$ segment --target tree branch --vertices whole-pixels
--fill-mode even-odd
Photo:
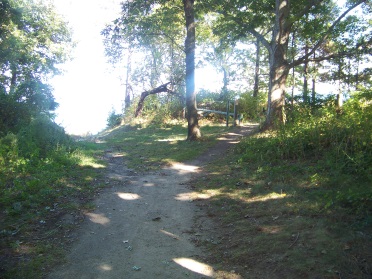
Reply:
[[[141,96],[137,106],[137,108],[135,113],[135,117],[138,117],[142,112],[143,107],[144,103],[146,97],[153,94],[156,94],[165,92],[170,94],[175,95],[182,99],[182,96],[173,91],[168,88],[168,85],[172,84],[171,82],[167,82],[167,83],[161,85],[149,91],[145,91],[141,93]]]
[[[313,1],[309,1],[308,5],[302,10],[294,16],[292,21],[291,21],[290,25],[294,25],[292,24],[297,20],[298,20],[309,12],[312,7],[317,5],[324,1],[325,0],[311,0]]]
[[[289,67],[294,67],[304,63],[307,60],[309,60],[309,57],[314,54],[317,49],[324,43],[336,26],[348,13],[363,3],[364,3],[368,0],[360,0],[351,6],[337,18],[334,22],[325,33],[321,39],[314,46],[307,54],[289,64]],[[337,56],[337,54],[334,54],[329,56],[329,57],[333,56]],[[324,59],[320,61],[323,61],[327,59]],[[322,58],[317,58],[320,59]]]
[[[264,35],[258,32],[253,28],[248,30],[248,31],[266,47],[269,52],[271,48],[269,41],[268,43],[268,41],[264,36]]]

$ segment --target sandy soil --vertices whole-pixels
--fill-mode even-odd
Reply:
[[[218,271],[206,263],[206,253],[198,244],[200,240],[209,238],[214,229],[202,208],[197,206],[193,201],[200,197],[190,188],[189,181],[197,176],[203,176],[203,166],[220,158],[244,135],[251,133],[257,127],[253,126],[238,127],[232,132],[221,136],[220,141],[214,147],[194,161],[185,163],[178,163],[156,172],[140,174],[127,168],[122,154],[108,151],[106,157],[109,162],[107,176],[110,186],[100,194],[95,202],[96,210],[86,214],[86,218],[78,232],[78,239],[72,246],[67,259],[67,263],[61,266],[51,273],[48,278],[53,279],[63,278],[96,279],[108,278],[112,279],[181,278],[217,278],[219,273],[227,274],[231,271]],[[230,278],[241,278],[231,273]]]

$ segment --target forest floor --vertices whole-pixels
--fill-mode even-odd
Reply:
[[[204,176],[203,171],[204,167],[214,162],[224,160],[234,145],[244,136],[254,133],[257,129],[257,125],[250,125],[243,127],[237,127],[218,138],[218,142],[205,153],[194,160],[186,162],[173,163],[159,170],[151,171],[136,171],[128,168],[122,152],[114,148],[106,150],[104,158],[107,162],[106,181],[109,186],[100,193],[94,202],[94,211],[85,211],[84,220],[75,235],[75,240],[71,245],[67,257],[67,261],[49,274],[48,278],[52,279],[65,278],[94,278],[98,279],[141,278],[244,278],[232,267],[221,271],[208,261],[211,256],[201,243],[214,243],[217,231],[209,212],[204,203],[208,196],[193,189],[192,182],[202,180]]]

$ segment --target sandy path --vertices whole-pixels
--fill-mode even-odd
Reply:
[[[120,153],[106,153],[109,161],[108,176],[111,186],[102,192],[96,202],[96,211],[86,214],[87,218],[79,230],[79,236],[68,256],[68,262],[49,275],[50,279],[66,278],[93,279],[116,278],[120,279],[155,278],[215,278],[213,268],[203,262],[203,251],[194,244],[194,239],[205,237],[208,233],[208,226],[199,224],[195,227],[195,220],[203,220],[203,211],[192,202],[195,195],[187,184],[195,174],[202,175],[202,166],[226,152],[227,148],[243,134],[250,133],[254,126],[239,129],[239,133],[231,133],[222,137],[220,142],[212,149],[195,161],[184,164],[176,164],[156,172],[139,175],[127,169]]]

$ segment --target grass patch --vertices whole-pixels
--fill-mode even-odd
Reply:
[[[143,171],[150,170],[156,170],[163,166],[173,162],[180,162],[190,160],[198,156],[214,144],[216,143],[216,137],[227,130],[226,126],[212,125],[202,126],[202,132],[203,136],[201,140],[193,142],[186,141],[186,136],[187,128],[183,125],[173,125],[175,126],[161,127],[150,126],[145,128],[137,127],[121,127],[102,139],[115,151],[124,155],[124,159],[130,168]]]
[[[213,255],[210,259],[212,263],[224,270],[234,270],[245,278],[334,278],[338,276],[342,278],[370,278],[372,270],[371,228],[365,225],[365,215],[356,215],[346,207],[327,207],[323,197],[332,193],[328,186],[321,186],[309,170],[313,162],[303,161],[294,163],[282,161],[280,165],[271,165],[270,168],[260,167],[252,163],[238,163],[241,155],[235,154],[227,161],[236,161],[236,165],[227,165],[217,162],[208,166],[208,171],[203,180],[195,181],[196,188],[203,194],[207,194],[212,197],[202,203],[208,203],[209,215],[217,222],[218,232],[216,236],[218,245],[206,243]]]
[[[93,206],[89,202],[97,190],[103,187],[103,162],[92,157],[86,147],[80,150],[78,145],[73,147],[75,151],[57,150],[49,153],[43,158],[38,159],[23,157],[15,153],[2,157],[4,160],[0,168],[1,175],[0,182],[0,217],[2,221],[0,225],[0,255],[2,263],[0,273],[0,278],[42,278],[44,273],[51,267],[63,259],[64,245],[69,240],[68,233],[72,227],[60,223],[60,217],[69,214],[80,216],[80,211]]]
[[[211,198],[199,202],[208,204],[209,214],[216,221],[215,240],[218,244],[205,243],[211,250],[211,263],[224,270],[234,270],[244,278],[372,278],[372,237],[371,198],[372,191],[371,160],[372,156],[371,133],[365,131],[371,131],[371,106],[357,99],[345,104],[342,113],[326,108],[307,114],[277,131],[269,133],[263,133],[246,139],[237,146],[236,152],[222,162],[216,161],[206,167],[203,179],[194,182],[196,189]],[[235,163],[226,165],[226,161]]]

